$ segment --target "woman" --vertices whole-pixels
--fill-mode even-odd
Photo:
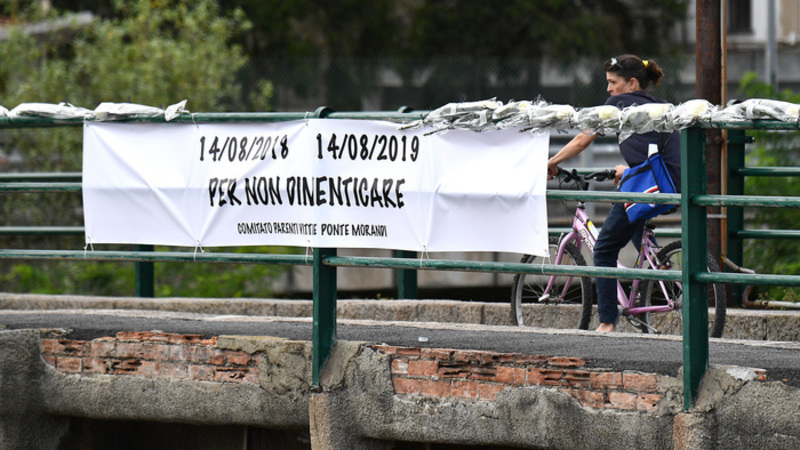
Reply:
[[[657,86],[663,77],[663,72],[654,61],[643,60],[634,55],[627,54],[612,58],[604,63],[608,92],[611,96],[605,103],[619,108],[650,103],[664,103],[644,92],[652,84]],[[638,247],[641,240],[645,219],[630,223],[622,203],[615,203],[604,223],[594,250],[595,265],[602,267],[615,267],[620,250],[631,240]],[[665,134],[652,132],[643,134],[634,134],[619,144],[622,157],[630,168],[647,160],[648,146],[652,143],[657,144],[675,184],[680,189],[680,142],[679,133]],[[618,318],[616,280],[607,278],[597,278],[596,285],[600,324],[596,331],[605,332],[613,332]],[[548,177],[552,179],[557,173],[559,164],[585,150],[599,135],[590,133],[580,133],[548,161]],[[616,174],[615,184],[618,183],[626,166],[619,165],[615,168]]]

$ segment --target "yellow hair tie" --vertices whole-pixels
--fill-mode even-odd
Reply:
[[[648,68],[649,62],[648,60],[642,60],[642,62],[645,68]]]

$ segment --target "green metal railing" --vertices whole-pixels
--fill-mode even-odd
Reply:
[[[799,238],[799,230],[745,230],[742,207],[799,207],[800,198],[743,196],[744,176],[799,176],[799,168],[745,168],[744,163],[744,147],[747,142],[745,129],[798,130],[798,125],[773,121],[714,124],[717,128],[729,128],[729,195],[710,195],[706,193],[705,129],[698,127],[682,130],[682,194],[628,194],[616,192],[576,191],[547,191],[548,199],[613,202],[628,201],[680,205],[682,209],[683,271],[644,271],[633,269],[588,267],[543,266],[515,263],[418,259],[415,252],[398,252],[395,258],[338,256],[335,249],[314,249],[313,261],[302,255],[176,252],[154,251],[153,246],[140,246],[131,251],[35,250],[0,249],[0,259],[45,259],[87,261],[126,261],[137,263],[137,295],[153,296],[153,262],[253,263],[259,264],[312,265],[314,273],[313,345],[312,384],[319,387],[320,374],[336,338],[337,267],[366,267],[398,270],[398,292],[400,298],[417,298],[417,270],[473,271],[477,272],[561,274],[616,278],[681,281],[684,287],[684,405],[690,409],[709,361],[707,283],[755,284],[755,275],[707,272],[706,208],[710,206],[728,206],[728,257],[736,263],[742,263],[742,240],[757,238]],[[423,117],[425,112],[372,112],[338,113],[322,107],[313,113],[185,113],[173,121],[179,123],[272,122],[313,118],[409,121]],[[0,174],[0,193],[37,192],[80,192],[82,176],[78,173],[58,174]],[[2,117],[0,121],[0,129],[81,126],[84,121]],[[61,227],[9,226],[0,228],[0,235],[82,235],[83,227]],[[800,286],[800,276],[758,274],[757,284]],[[126,122],[158,122],[164,119],[132,117]]]

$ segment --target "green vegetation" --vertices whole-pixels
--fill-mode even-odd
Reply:
[[[27,32],[26,23],[53,24],[52,19],[65,17],[54,11],[42,11],[40,2],[13,1],[0,6],[0,13],[10,18],[12,33],[0,43],[0,98],[7,109],[26,102],[56,103],[65,100],[75,105],[92,109],[102,102],[130,102],[163,107],[188,98],[187,108],[197,111],[269,110],[272,85],[262,80],[255,92],[243,93],[236,73],[249,60],[235,40],[252,27],[240,8],[223,13],[215,0],[196,0],[188,1],[114,0],[109,16],[81,25],[75,24],[42,34]],[[0,279],[3,290],[36,293],[65,293],[99,295],[132,295],[134,291],[134,264],[59,262],[2,263]],[[156,294],[162,296],[271,296],[272,281],[286,269],[280,267],[253,265],[156,264]],[[15,171],[81,171],[82,131],[80,127],[70,128],[10,130],[0,136],[0,149],[7,155],[15,154],[19,160],[6,168]],[[80,194],[13,194],[0,197],[0,225],[82,225],[82,212]],[[80,237],[17,237],[3,239],[0,248],[21,248],[80,249],[85,245]],[[260,252],[283,251],[287,249],[249,248],[235,251]]]
[[[796,240],[782,240],[766,239],[747,242],[745,249],[745,263],[758,272],[795,275],[800,274],[800,243]],[[797,132],[776,132],[759,131],[750,133],[755,137],[755,145],[748,148],[746,166],[784,166],[795,167],[800,165],[800,142],[797,138]],[[800,196],[800,185],[795,178],[753,177],[746,180],[745,194],[752,195],[787,196]],[[746,213],[752,213],[752,225],[757,228],[761,227],[775,229],[796,229],[798,216],[796,209],[786,208],[754,208]],[[740,87],[741,93],[747,98],[768,98],[796,103],[800,103],[800,95],[790,90],[775,91],[773,87],[758,80],[755,74],[751,73],[743,78]],[[795,288],[772,287],[760,295],[773,300],[800,301],[800,291]]]

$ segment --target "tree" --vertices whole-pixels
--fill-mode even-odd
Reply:
[[[11,34],[0,43],[0,97],[8,108],[27,102],[56,103],[63,100],[92,109],[102,102],[131,102],[162,107],[187,98],[190,110],[202,111],[243,110],[241,88],[237,81],[237,72],[247,61],[247,57],[233,39],[250,28],[250,24],[238,8],[222,15],[216,0],[113,0],[113,15],[99,18],[88,24],[35,35],[24,26],[34,20],[46,26],[62,16],[57,12],[42,9],[40,3],[19,1],[5,5],[4,13],[10,15]],[[18,152],[23,162],[9,169],[24,171],[81,171],[82,129],[71,128],[4,131],[2,144],[7,153]],[[3,278],[6,286],[16,284],[24,289],[86,290],[90,293],[129,295],[132,290],[132,277],[119,274],[110,264],[83,267],[77,271],[75,265],[55,264],[45,271],[30,271],[23,267],[7,271]],[[20,208],[20,197],[0,199],[4,225],[78,225],[83,223],[80,196],[66,194],[39,194],[24,198],[27,207]],[[269,266],[241,267],[241,275],[221,275],[236,284],[210,280],[207,266],[202,277],[173,274],[166,279],[206,280],[206,290],[195,295],[207,294],[207,286],[226,286],[229,296],[265,294],[274,269]],[[4,246],[20,245],[26,249],[36,245],[46,248],[82,248],[82,240],[60,237],[30,241],[5,241]],[[248,106],[260,110],[268,110],[272,86],[263,80],[258,90],[247,92]],[[188,293],[178,287],[163,286],[170,294],[181,295]],[[198,266],[182,265],[180,271],[189,267],[198,270]],[[76,278],[83,281],[82,287],[74,284]],[[123,281],[124,287],[110,284]],[[46,274],[50,281],[39,279]]]

